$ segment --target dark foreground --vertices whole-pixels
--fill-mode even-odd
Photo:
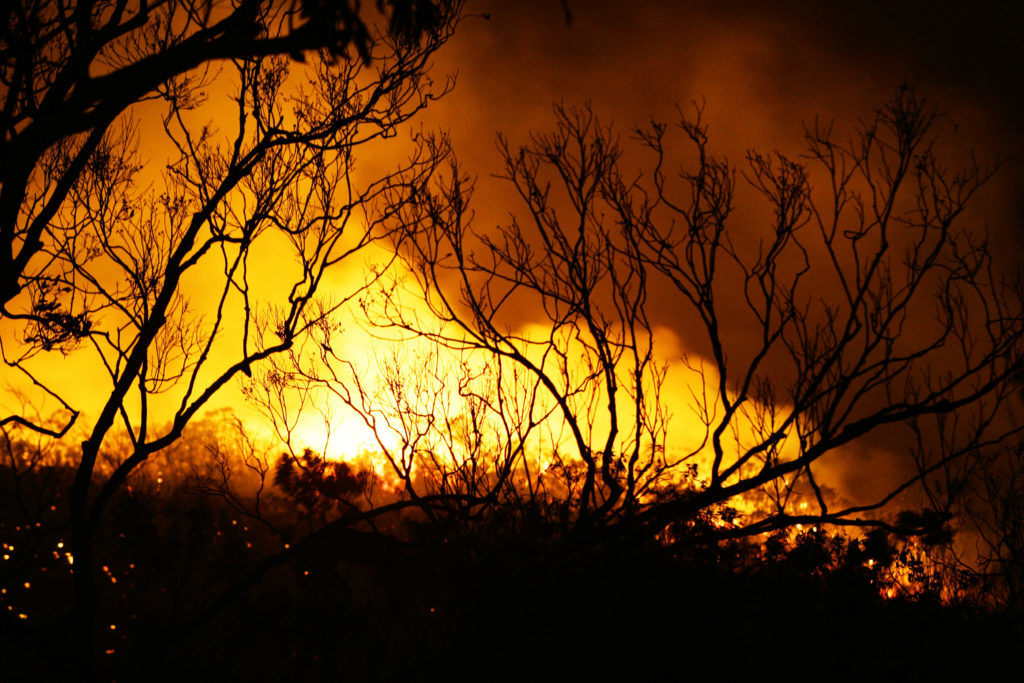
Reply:
[[[616,530],[569,531],[549,517],[520,513],[483,520],[400,518],[389,527],[337,524],[344,513],[302,508],[309,515],[246,514],[229,498],[185,488],[172,492],[137,486],[107,516],[98,549],[99,609],[96,618],[95,668],[100,681],[205,681],[690,680],[773,674],[802,679],[918,679],[962,670],[995,671],[1014,658],[1024,637],[1019,620],[969,603],[942,604],[938,574],[923,572],[897,544],[880,535],[854,542],[814,532],[754,543],[703,545],[695,541],[694,526],[680,530],[674,543]],[[3,504],[2,620],[0,624],[0,681],[72,680],[83,676],[83,665],[73,657],[67,616],[75,598],[62,541],[67,533],[56,474],[48,487],[33,479],[38,506]]]

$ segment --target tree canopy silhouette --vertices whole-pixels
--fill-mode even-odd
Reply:
[[[434,415],[428,405],[408,406],[409,395],[437,396],[444,386],[467,400],[459,419],[491,450],[490,475],[460,488],[484,500],[558,497],[579,523],[630,521],[656,532],[713,515],[706,534],[720,538],[754,535],[799,525],[841,525],[945,538],[960,468],[975,466],[980,452],[1007,453],[1021,427],[1009,417],[1022,361],[1024,325],[1020,280],[993,267],[985,236],[964,219],[966,206],[995,170],[975,165],[956,171],[941,160],[941,115],[935,106],[904,86],[846,139],[820,121],[806,129],[806,154],[800,159],[752,151],[739,168],[713,154],[702,112],[681,115],[674,133],[690,148],[681,159],[669,127],[657,122],[634,131],[632,151],[650,154],[649,171],[627,171],[626,150],[590,109],[556,107],[554,131],[536,134],[521,148],[500,139],[505,179],[522,206],[509,224],[482,230],[472,222],[472,184],[457,165],[395,214],[404,272],[363,304],[374,324],[461,353],[463,371],[434,373],[434,388],[423,389],[420,372],[398,362],[389,366],[393,395],[359,391],[349,400],[375,428],[399,432],[402,452],[392,459],[410,494],[439,490],[486,464],[478,451],[426,434],[451,428],[451,420],[394,427],[396,413]],[[886,443],[890,467],[876,495],[855,500],[839,495],[827,469],[875,443]],[[672,371],[658,354],[658,326],[675,328],[686,352]],[[559,435],[537,461],[527,455],[553,421]],[[680,397],[666,394],[667,372],[685,373],[690,388]],[[698,428],[672,433],[669,415],[693,414]],[[320,378],[353,386],[342,368]],[[410,293],[425,302],[427,310],[405,304]],[[896,515],[902,505],[932,509]]]
[[[518,146],[500,136],[501,178],[517,207],[506,224],[483,228],[474,219],[473,186],[444,135],[414,134],[400,161],[382,146],[453,83],[430,80],[429,62],[461,22],[462,3],[455,0],[379,0],[371,5],[321,0],[83,0],[67,3],[24,0],[4,5],[0,42],[0,347],[5,375],[24,400],[0,416],[2,584],[39,611],[0,611],[0,656],[29,641],[63,675],[132,678],[188,653],[179,675],[293,676],[296,656],[325,675],[393,679],[446,674],[453,659],[477,676],[493,643],[522,637],[538,652],[563,636],[571,653],[593,648],[592,633],[640,623],[624,640],[629,651],[732,629],[731,615],[764,616],[766,585],[794,595],[800,618],[820,619],[825,599],[862,606],[843,626],[851,634],[883,612],[880,590],[931,599],[970,573],[950,554],[951,572],[924,559],[969,526],[992,551],[972,565],[975,577],[991,566],[1009,603],[1021,600],[1021,427],[1011,414],[1024,359],[1024,292],[1019,278],[996,269],[985,236],[968,223],[968,206],[995,171],[975,164],[957,171],[942,160],[943,115],[911,88],[902,88],[847,137],[820,121],[807,127],[802,157],[750,152],[739,166],[715,155],[702,109],[633,130],[627,144],[589,108],[555,107],[554,126]],[[374,452],[341,462],[289,442],[263,447],[240,420],[201,412],[236,379],[246,396],[287,432],[300,411],[347,403],[376,439]],[[345,355],[338,314],[354,301],[380,337],[375,374]],[[395,258],[346,290],[323,291],[332,271],[375,243]],[[841,492],[841,471],[875,449],[888,468],[870,492]],[[745,633],[776,649],[799,624],[796,616]],[[66,356],[99,378],[84,399],[81,378],[54,373]],[[664,629],[660,605],[703,615],[683,628]],[[568,669],[608,675],[604,657]],[[221,659],[232,642],[246,643],[237,659]],[[42,582],[53,604],[27,595]],[[865,532],[861,537],[832,535],[835,526]]]
[[[381,196],[393,202],[419,185],[438,160],[424,146],[378,178],[357,177],[355,151],[389,137],[451,84],[433,85],[426,75],[430,56],[450,38],[460,14],[460,2],[381,0],[369,9],[357,2],[168,0],[153,2],[90,0],[66,3],[26,0],[4,4],[0,43],[0,315],[5,381],[28,390],[25,408],[0,417],[2,429],[29,429],[46,438],[66,435],[82,412],[81,400],[91,402],[69,498],[75,585],[70,645],[86,676],[92,671],[97,608],[94,539],[108,505],[138,465],[180,438],[188,423],[220,389],[259,360],[288,349],[301,331],[324,317],[338,302],[315,299],[326,271],[382,236]],[[77,362],[90,354],[105,382],[84,399],[75,378],[55,379],[44,371],[47,358],[76,351]],[[97,466],[116,428],[127,434],[129,444],[111,469]],[[269,267],[266,250],[276,250],[277,262]]]

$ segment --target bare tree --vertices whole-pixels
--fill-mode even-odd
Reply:
[[[350,293],[312,304],[327,272],[381,236],[387,213],[366,210],[386,194],[396,212],[439,162],[433,149],[416,145],[406,161],[376,179],[357,176],[356,151],[397,135],[400,126],[451,85],[433,86],[427,75],[429,57],[450,38],[459,15],[459,2],[379,2],[380,18],[366,16],[355,2],[175,2],[22,2],[5,5],[0,47],[2,90],[0,159],[0,320],[5,327],[2,349],[6,370],[64,410],[58,425],[22,410],[3,417],[2,424],[56,437],[66,434],[82,410],[69,397],[75,381],[63,386],[41,379],[39,369],[53,353],[91,355],[110,382],[93,390],[96,401],[77,459],[70,500],[76,602],[72,615],[73,648],[85,671],[91,671],[97,600],[92,537],[109,502],[135,468],[180,437],[184,428],[221,388],[259,361],[289,349],[297,335],[324,318]],[[105,473],[96,466],[114,429],[124,430],[131,444],[125,458]],[[167,153],[156,174],[146,157]]]
[[[692,118],[681,113],[677,132],[693,153],[681,164],[669,155],[669,127],[659,123],[634,131],[634,141],[654,157],[653,171],[630,176],[614,131],[602,126],[591,110],[556,108],[556,129],[518,149],[501,139],[506,177],[525,210],[494,231],[474,228],[470,208],[471,184],[458,167],[397,213],[405,278],[381,288],[365,308],[376,326],[430,339],[457,354],[484,355],[530,378],[524,385],[567,434],[555,447],[576,464],[580,486],[565,489],[578,524],[627,517],[653,531],[713,518],[702,530],[713,538],[748,536],[803,524],[878,527],[902,533],[938,534],[946,513],[896,515],[896,506],[923,505],[925,486],[951,467],[1008,443],[1020,428],[1006,418],[1022,356],[1024,313],[1018,280],[1000,276],[991,263],[985,236],[967,226],[962,212],[993,171],[974,166],[955,172],[939,161],[940,112],[903,87],[846,141],[820,122],[807,129],[807,153],[801,160],[750,152],[742,169],[712,155],[700,108]],[[854,446],[887,441],[897,461],[883,494],[853,501],[833,494],[822,478],[829,459],[854,457]],[[658,323],[681,329],[688,361],[670,371],[690,374],[689,399],[667,403],[665,361],[655,351]],[[698,434],[673,434],[668,413],[692,413],[703,427]],[[733,215],[739,197],[754,204],[740,220]],[[408,305],[410,292],[427,307]]]

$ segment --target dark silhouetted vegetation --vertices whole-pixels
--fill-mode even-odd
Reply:
[[[257,515],[256,486],[230,496],[211,495],[224,481],[178,452],[156,457],[160,473],[139,471],[115,497],[97,535],[97,553],[104,558],[97,596],[101,615],[99,677],[120,680],[479,680],[482,671],[490,680],[556,680],[581,676],[686,677],[705,667],[727,667],[730,675],[761,675],[767,662],[797,660],[810,671],[842,664],[843,675],[921,676],[978,660],[984,667],[1006,659],[1020,635],[1020,623],[973,600],[969,582],[952,602],[944,597],[939,567],[920,564],[919,546],[877,529],[858,539],[815,529],[721,542],[702,542],[699,526],[657,538],[593,528],[585,531],[526,508],[507,511],[472,529],[437,512],[431,520],[411,507],[354,523],[351,508],[330,509],[330,500],[352,502],[354,485],[369,481],[349,468],[310,467],[305,479],[263,488]],[[3,501],[45,499],[56,504],[39,515],[30,506],[4,507],[0,526],[13,558],[2,563],[5,608],[2,653],[7,681],[75,677],[77,664],[57,645],[73,591],[69,564],[60,547],[68,532],[62,492],[75,474],[68,465],[38,466],[18,474],[8,464],[2,469]],[[273,472],[288,471],[291,456],[282,456]],[[315,454],[302,453],[302,465],[314,463]],[[320,514],[310,518],[313,496]]]
[[[0,317],[4,379],[13,382],[0,421],[0,678],[7,680],[653,680],[785,673],[805,677],[924,677],[962,664],[1004,662],[1021,638],[1024,468],[1016,416],[1024,358],[1024,278],[997,270],[985,237],[965,220],[970,203],[997,170],[972,162],[960,170],[942,160],[944,116],[912,88],[903,87],[844,137],[832,124],[809,124],[801,157],[750,152],[740,167],[716,155],[702,110],[633,130],[627,144],[588,107],[557,106],[553,128],[517,146],[500,136],[501,178],[518,207],[504,226],[475,226],[472,184],[443,134],[416,133],[399,152],[383,147],[454,83],[430,80],[429,64],[463,19],[460,1],[190,0],[22,0],[0,9]],[[301,412],[332,420],[344,405],[377,441],[367,453],[317,453],[292,438]],[[266,443],[230,412],[207,413],[227,385],[238,384],[282,438]],[[349,303],[378,338],[375,374],[341,352]],[[843,478],[873,448],[890,469],[871,491],[840,491]],[[353,286],[325,291],[338,269],[375,244],[388,256]],[[65,355],[90,366],[95,383],[50,372]],[[670,358],[662,351],[668,329],[683,349]],[[142,144],[165,147],[152,169]],[[683,391],[670,392],[672,372],[686,375]]]

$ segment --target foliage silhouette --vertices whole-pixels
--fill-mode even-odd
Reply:
[[[74,598],[60,652],[70,652],[83,678],[90,678],[98,660],[100,589],[110,563],[97,554],[104,518],[136,468],[181,438],[186,427],[222,388],[262,359],[287,350],[305,328],[323,319],[338,303],[317,297],[327,270],[383,237],[378,206],[381,197],[400,203],[440,161],[422,147],[376,178],[356,177],[355,151],[384,141],[450,87],[450,81],[433,85],[427,76],[429,58],[450,38],[460,17],[460,2],[381,0],[372,11],[350,2],[177,0],[53,2],[28,0],[5,4],[0,40],[0,159],[0,314],[5,381],[25,387],[28,405],[0,417],[5,436],[20,440],[26,430],[54,439],[81,430],[68,497]],[[101,377],[86,396],[75,377],[53,378],[47,369],[53,358],[71,354],[83,375],[89,366]],[[263,277],[267,250],[276,250],[275,278]],[[129,445],[114,446],[118,431]],[[111,450],[121,459],[104,460]]]
[[[394,216],[403,271],[362,298],[363,309],[382,335],[397,332],[404,346],[378,356],[379,385],[339,354],[333,328],[312,329],[303,349],[276,360],[266,376],[285,377],[259,400],[270,417],[283,424],[290,391],[313,403],[339,398],[357,411],[375,436],[396,487],[388,509],[420,510],[404,527],[418,545],[465,548],[457,561],[489,575],[471,560],[493,551],[496,565],[512,566],[511,555],[544,556],[543,549],[517,550],[524,537],[545,537],[557,553],[594,571],[623,548],[671,548],[680,582],[689,567],[729,567],[715,582],[749,581],[807,593],[806,618],[821,619],[815,604],[877,605],[878,595],[923,609],[956,603],[968,621],[971,600],[983,605],[1001,580],[992,574],[988,585],[964,550],[989,514],[972,523],[954,510],[978,503],[979,489],[952,485],[961,472],[993,476],[1012,463],[1020,427],[1012,418],[1024,325],[1019,277],[1003,277],[992,265],[985,239],[964,219],[968,203],[995,171],[974,165],[958,173],[940,162],[942,115],[912,90],[903,87],[845,142],[826,124],[809,126],[805,161],[750,153],[743,174],[712,155],[704,122],[683,117],[678,128],[694,153],[671,180],[668,128],[656,123],[633,137],[656,159],[653,173],[625,175],[626,152],[590,110],[556,109],[556,129],[518,149],[501,140],[508,180],[525,206],[525,217],[494,230],[474,228],[470,184],[456,163]],[[831,466],[881,444],[893,462],[886,488],[869,499],[845,499],[836,493]],[[531,566],[522,577],[480,587],[482,605],[504,590],[521,619],[507,629],[464,604],[456,610],[490,626],[480,634],[527,632],[532,589],[558,603],[558,597],[531,582],[551,569]],[[687,322],[690,386],[686,402],[665,393],[669,372],[654,351],[665,310]],[[564,612],[590,615],[612,601],[614,580],[594,588],[577,576],[555,588],[588,596]],[[764,203],[762,232],[732,229],[741,179]],[[668,414],[692,409],[701,427],[691,444],[670,456]],[[847,622],[850,638],[879,615],[865,612]],[[862,539],[827,535],[836,526],[866,533]],[[1011,485],[994,498],[1010,504],[1020,492]],[[945,638],[938,626],[917,644]],[[779,637],[758,635],[781,649]]]
[[[712,154],[701,111],[678,122],[691,156],[673,179],[668,127],[656,122],[633,133],[654,171],[631,176],[615,134],[588,109],[557,108],[555,130],[518,148],[501,139],[506,178],[526,211],[492,232],[471,225],[471,187],[443,137],[418,136],[409,160],[391,173],[356,184],[355,151],[392,136],[450,84],[431,90],[426,66],[460,21],[460,2],[378,1],[382,17],[367,19],[357,3],[244,1],[228,4],[156,2],[15,3],[0,37],[0,70],[5,88],[0,199],[0,298],[5,366],[59,409],[51,419],[29,402],[1,418],[0,525],[4,538],[1,658],[10,677],[470,679],[521,652],[505,675],[674,675],[687,663],[640,653],[676,650],[680,641],[712,658],[734,658],[739,640],[758,667],[799,641],[816,664],[830,664],[829,639],[865,646],[884,624],[880,647],[915,675],[927,668],[912,652],[963,639],[992,653],[1012,631],[962,598],[974,587],[1020,601],[1020,478],[1005,414],[1020,374],[1024,324],[1020,285],[999,279],[981,237],[959,227],[968,203],[989,177],[988,169],[949,170],[938,161],[938,111],[905,88],[844,142],[827,125],[808,128],[808,162],[751,153],[742,172]],[[383,471],[305,451],[263,447],[224,415],[196,424],[213,395],[242,376],[250,399],[282,424],[294,393],[347,402],[377,437]],[[375,387],[338,351],[337,302],[317,297],[327,271],[373,242],[393,245],[405,280],[374,270],[360,301],[372,324],[407,335],[380,364],[384,382]],[[905,426],[912,465],[880,497],[849,502],[832,496],[823,464],[872,439],[886,439]],[[38,369],[47,358],[93,352],[107,381],[92,419]],[[665,309],[687,322],[691,403],[676,406],[657,344]],[[990,541],[996,590],[958,564],[949,542],[967,519]],[[138,151],[144,106],[160,106],[159,130],[172,152],[163,177],[150,181]],[[261,301],[258,252],[264,247],[297,267],[277,296]],[[763,202],[764,229],[746,243],[733,227],[740,183]],[[692,409],[701,433],[680,452],[669,448],[671,413]],[[206,100],[225,95],[233,113],[225,135],[206,124]],[[188,297],[196,277],[214,302],[204,317]],[[835,536],[834,526],[866,530],[863,538]],[[79,447],[54,440],[84,427]],[[807,624],[827,620],[839,626],[809,634]],[[987,483],[989,510],[975,494]]]
[[[472,680],[501,661],[500,680],[529,674],[546,680],[570,674],[676,676],[693,658],[725,657],[742,644],[751,668],[763,666],[762,656],[797,656],[809,664],[824,665],[834,657],[837,641],[849,652],[875,652],[847,662],[850,672],[869,674],[878,656],[889,656],[896,671],[929,671],[934,666],[918,654],[936,648],[999,660],[998,648],[1014,638],[1012,625],[962,606],[941,606],[932,583],[885,598],[886,587],[899,587],[901,540],[878,530],[860,540],[809,530],[795,536],[777,532],[767,540],[710,541],[697,528],[669,543],[638,534],[574,533],[565,521],[523,509],[518,515],[492,516],[468,534],[464,525],[432,521],[409,507],[368,536],[390,536],[399,542],[356,552],[357,537],[323,533],[339,527],[361,529],[338,510],[312,522],[286,491],[270,486],[256,515],[256,486],[229,498],[209,494],[220,482],[204,457],[184,458],[194,433],[159,458],[160,473],[140,469],[117,495],[97,534],[98,552],[107,561],[99,591],[105,620],[118,628],[99,636],[97,646],[117,652],[100,660],[98,676],[119,679],[254,677],[348,678],[358,680]],[[56,514],[39,527],[38,553],[7,586],[29,581],[33,589],[19,599],[39,633],[18,628],[19,639],[4,640],[5,674],[16,680],[75,674],[53,657],[46,634],[59,626],[72,589],[67,562],[46,558],[67,531]],[[224,590],[233,597],[196,620],[196,607],[213,604]],[[21,521],[20,510],[4,507],[2,529]],[[47,480],[51,473],[41,469],[28,473],[23,483]],[[611,641],[602,649],[593,646],[600,633]],[[65,465],[64,481],[74,475]]]
[[[506,180],[525,209],[507,225],[482,230],[473,225],[472,185],[456,164],[394,215],[402,271],[363,298],[364,311],[380,332],[396,334],[418,351],[418,364],[387,357],[380,362],[384,389],[366,385],[350,362],[337,356],[330,328],[311,329],[310,354],[293,354],[281,392],[300,388],[343,400],[363,416],[409,498],[443,493],[481,514],[503,504],[563,505],[575,525],[640,524],[650,533],[715,518],[703,531],[713,538],[737,538],[808,524],[872,528],[949,544],[954,473],[1009,454],[1021,427],[1011,416],[1024,342],[1021,278],[1000,274],[992,264],[984,234],[975,233],[964,216],[970,201],[996,170],[974,165],[955,171],[940,160],[942,117],[936,107],[903,86],[846,140],[821,121],[807,128],[804,160],[750,152],[741,170],[714,156],[700,107],[692,118],[681,113],[677,131],[690,152],[673,178],[667,171],[677,153],[665,124],[634,130],[638,151],[653,155],[653,172],[626,172],[626,150],[590,109],[555,108],[555,129],[518,148],[499,138]],[[830,469],[881,443],[892,471],[889,486],[866,500],[837,496]],[[684,331],[682,364],[670,369],[655,351],[666,325]],[[669,434],[670,415],[693,414],[697,429]],[[671,372],[688,380],[682,398],[665,394]],[[734,219],[741,196],[756,205],[741,219]]]

